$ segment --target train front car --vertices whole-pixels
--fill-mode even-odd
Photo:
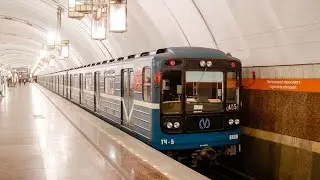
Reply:
[[[203,48],[173,48],[168,51],[169,53],[155,58],[154,75],[154,98],[159,100],[160,107],[159,114],[154,113],[153,120],[153,145],[158,149],[166,152],[176,150],[182,151],[185,150],[203,152],[204,149],[210,149],[214,151],[215,156],[223,154],[234,155],[240,150],[240,106],[241,62],[237,59],[230,56],[218,50]]]

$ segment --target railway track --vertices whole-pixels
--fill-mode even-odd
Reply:
[[[216,163],[213,165],[211,165],[193,168],[196,171],[211,179],[216,180],[258,180],[258,179],[249,175],[238,170],[227,166],[220,163]]]
[[[258,179],[251,176],[247,174],[237,170],[221,164],[216,164],[214,168],[214,172],[215,176],[213,177],[217,177],[217,175],[219,179],[228,180],[234,180],[232,179],[241,180],[258,180]]]

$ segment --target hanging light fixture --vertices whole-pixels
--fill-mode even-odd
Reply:
[[[107,26],[109,32],[116,33],[122,33],[127,31],[127,0],[69,0],[68,13],[70,18],[78,19],[79,20],[83,18],[88,14],[91,14],[91,35],[92,39],[99,40],[103,40],[106,38]]]
[[[55,61],[54,57],[52,57],[50,58],[48,63],[49,67],[55,67]]]
[[[85,14],[88,14],[92,12],[92,1],[90,0],[76,0],[75,3],[75,11],[78,12]]]
[[[64,58],[68,58],[69,56],[69,40],[64,40],[61,45],[61,51],[60,56]]]
[[[83,18],[85,16],[84,13],[78,12],[76,10],[76,2],[78,1],[74,0],[69,0],[68,11],[68,17],[70,18],[79,19],[79,20]]]
[[[43,69],[46,69],[48,65],[47,61],[46,60],[43,64]]]
[[[109,31],[112,32],[121,33],[127,31],[127,0],[110,0],[109,9]]]
[[[91,21],[91,38],[97,40],[102,40],[106,39],[106,34],[107,28],[106,30],[107,24],[107,9],[108,1],[106,0],[96,0],[94,1],[93,2],[93,9]]]
[[[54,46],[55,44],[55,33],[53,32],[49,32],[46,37],[48,47],[49,46]]]
[[[48,54],[47,50],[40,50],[40,54],[39,59],[42,59],[47,57],[47,52]]]

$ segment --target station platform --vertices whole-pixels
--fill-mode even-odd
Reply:
[[[56,94],[49,91],[35,83],[31,84],[26,84],[8,88],[4,98],[0,98],[0,180],[7,180],[23,179],[38,180],[80,180],[84,179],[105,180],[110,179],[114,180],[119,179],[181,179],[185,180],[190,179],[209,179],[204,176],[155,150],[138,140],[110,125],[84,110]]]

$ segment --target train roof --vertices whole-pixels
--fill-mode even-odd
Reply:
[[[233,58],[229,55],[220,50],[216,49],[200,47],[169,47],[171,48],[167,48],[167,52],[171,55],[174,55],[175,57],[188,58],[204,58],[223,59],[228,59]]]
[[[168,48],[164,48],[149,52],[144,52],[137,54],[133,54],[125,57],[121,57],[113,59],[106,60],[99,62],[86,65],[56,72],[50,73],[51,74],[59,74],[63,72],[73,70],[85,68],[94,66],[98,65],[107,64],[114,62],[118,62],[120,61],[137,59],[137,60],[142,57],[148,57],[146,56],[156,57],[156,59],[161,60],[165,59],[166,58],[202,58],[223,59],[230,59],[235,60],[240,62],[240,60],[236,58],[231,56],[231,54],[227,53],[227,54],[220,50],[211,48],[199,47],[170,47]]]

